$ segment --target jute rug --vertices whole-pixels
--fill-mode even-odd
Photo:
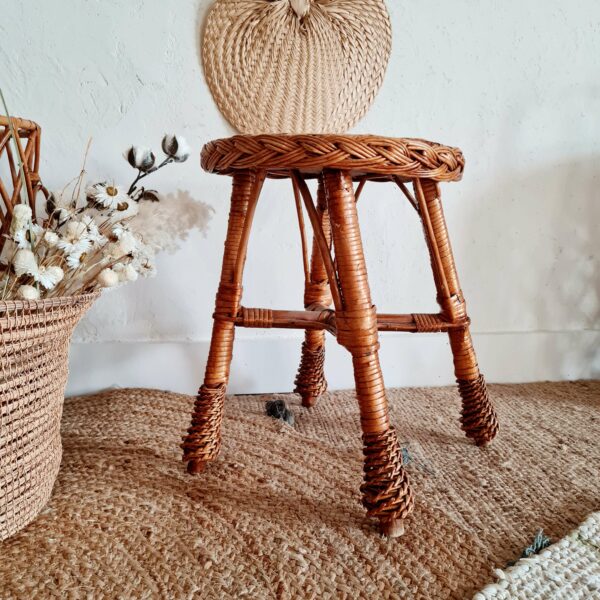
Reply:
[[[222,454],[202,477],[186,476],[178,447],[193,401],[187,396],[149,390],[120,390],[66,400],[63,428],[64,458],[51,503],[35,522],[0,546],[0,595],[1,599],[58,598],[419,598],[469,598],[493,579],[494,570],[518,558],[539,528],[556,541],[583,522],[588,514],[600,508],[600,410],[600,382],[490,386],[502,425],[496,443],[483,451],[469,444],[458,427],[459,399],[454,388],[389,390],[393,419],[408,450],[417,506],[403,537],[390,541],[376,534],[360,506],[361,456],[358,413],[352,392],[330,393],[311,411],[301,408],[295,395],[286,396],[297,416],[294,429],[263,415],[266,396],[236,397],[227,401]]]

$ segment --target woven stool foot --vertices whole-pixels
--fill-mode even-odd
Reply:
[[[192,475],[200,474],[204,471],[206,466],[206,463],[207,462],[195,459],[190,459],[187,464],[187,472]]]
[[[200,389],[196,398],[191,424],[181,446],[183,450],[183,460],[188,463],[188,472],[192,474],[199,473],[204,469],[205,463],[216,458],[220,450],[221,440],[220,428],[222,419],[226,385],[222,383],[214,387],[203,385]]]
[[[367,514],[379,519],[381,533],[389,537],[399,537],[404,531],[404,521],[412,511],[414,507],[414,501],[407,474],[403,468],[401,451],[394,428],[378,434],[363,434],[365,465],[365,479],[361,489],[363,496],[363,504],[367,510]]]
[[[399,537],[403,535],[405,530],[404,523],[404,519],[396,518],[398,519],[381,519],[379,527],[381,534],[385,536],[390,538],[394,538]]]
[[[461,422],[462,428],[468,438],[472,438],[477,446],[484,446],[490,443],[494,438],[498,431],[498,421],[493,407],[488,395],[487,388],[482,374],[477,379],[469,381],[457,379],[459,390],[463,403],[461,418]]]
[[[327,389],[327,384],[324,374],[325,346],[321,345],[314,348],[305,342],[302,344],[302,354],[301,361],[295,381],[296,388],[293,390],[300,395],[302,400],[302,406],[306,407],[310,407],[314,406],[319,398]]]
[[[319,396],[315,396],[308,394],[304,394],[300,393],[301,399],[301,403],[303,407],[308,408],[312,408],[317,402],[319,398]]]

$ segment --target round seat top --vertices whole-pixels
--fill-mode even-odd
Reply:
[[[262,134],[258,135],[238,135],[209,142],[202,148],[201,159],[202,167],[208,172],[230,175],[239,170],[255,169],[265,171],[268,177],[279,178],[289,176],[290,170],[298,170],[306,176],[315,176],[324,169],[337,169],[349,171],[355,179],[389,180],[395,177],[406,181],[418,178],[439,181],[456,181],[461,178],[464,166],[464,158],[460,149],[420,139],[406,138],[393,138],[365,135],[312,134],[300,135],[280,135]]]

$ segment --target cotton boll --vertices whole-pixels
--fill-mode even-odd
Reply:
[[[136,146],[132,146],[124,152],[124,157],[129,163],[133,167],[145,172],[151,169],[155,163],[155,154],[148,148]]]
[[[190,149],[185,139],[181,136],[166,134],[162,141],[162,148],[166,155],[170,157],[177,162],[184,162],[190,156]]]
[[[133,234],[130,231],[126,230],[119,236],[119,244],[122,250],[124,255],[129,254],[135,251],[138,245],[137,240]]]
[[[17,276],[26,275],[32,275],[38,272],[38,265],[34,253],[30,250],[26,249],[21,249],[16,252],[13,262],[13,267]]]
[[[40,298],[40,294],[39,290],[35,287],[30,285],[23,285],[18,288],[17,292],[17,296],[22,299],[27,300],[36,300]]]
[[[126,281],[132,282],[137,280],[138,278],[138,274],[134,267],[130,264],[127,264],[124,270],[124,276]]]
[[[119,277],[116,272],[109,268],[104,268],[98,275],[97,280],[100,286],[107,288],[116,286],[119,282]]]
[[[138,280],[138,274],[134,267],[130,264],[116,263],[112,268],[118,275],[120,282],[130,282]]]

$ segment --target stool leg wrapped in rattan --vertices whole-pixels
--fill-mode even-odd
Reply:
[[[228,227],[219,286],[216,297],[213,329],[204,383],[198,392],[195,403],[191,426],[183,445],[185,458],[188,462],[188,470],[192,473],[202,472],[206,462],[215,458],[219,452],[221,441],[221,425],[224,399],[232,356],[235,330],[234,319],[239,310],[242,290],[242,276],[246,255],[248,239],[256,205],[265,175],[254,171],[240,171],[234,175]]]
[[[208,143],[202,151],[202,165],[206,170],[233,176],[233,190],[221,278],[217,294],[212,337],[204,382],[195,402],[191,425],[182,445],[190,473],[196,473],[218,455],[223,407],[236,326],[298,328],[306,331],[295,385],[305,407],[312,407],[327,386],[324,374],[325,330],[333,334],[352,356],[363,437],[364,482],[360,489],[368,515],[378,518],[381,531],[388,536],[399,536],[414,503],[394,428],[389,421],[387,399],[378,354],[378,331],[434,333],[445,332],[449,335],[457,381],[463,405],[461,420],[463,431],[479,445],[490,443],[499,428],[473,348],[465,302],[459,283],[444,218],[438,184],[442,181],[455,181],[461,178],[464,161],[460,150],[421,140],[341,135],[260,135],[238,136]],[[355,202],[368,180],[395,182],[418,214],[425,233],[440,309],[438,314],[378,314],[371,299]],[[253,216],[264,178],[291,178],[302,242],[305,283],[304,311],[241,307],[242,274]],[[308,256],[302,204],[313,229],[312,255]],[[306,179],[318,178],[317,202],[313,201]],[[359,181],[356,193],[352,181]]]
[[[363,432],[365,481],[361,488],[364,503],[369,515],[379,518],[382,532],[390,536],[403,534],[403,519],[412,511],[413,501],[406,474],[402,467],[402,458],[394,429],[390,426],[386,394],[378,356],[378,331],[376,311],[371,299],[351,177],[348,173],[337,171],[326,171],[325,182],[340,293],[336,308],[337,341],[352,353],[357,396],[361,417],[361,425]]]
[[[295,381],[295,392],[301,396],[303,406],[310,407],[314,405],[317,400],[327,389],[327,384],[324,373],[325,349],[325,330],[307,330],[305,332],[305,340],[302,346],[302,352],[301,361]],[[327,274],[322,256],[317,241],[313,238],[313,244],[308,278],[305,282],[304,305],[307,310],[316,310],[327,309],[332,301]],[[317,214],[319,222],[328,244],[331,245],[331,230],[323,181],[320,177],[317,194]]]
[[[454,360],[455,373],[463,405],[461,419],[462,427],[468,437],[472,438],[477,445],[486,445],[494,438],[498,430],[498,425],[494,410],[489,399],[483,375],[480,374],[469,330],[469,321],[466,310],[466,304],[459,283],[442,207],[439,188],[435,182],[428,180],[415,180],[414,186],[419,205],[436,285],[438,302],[445,319],[461,326],[448,331]]]

